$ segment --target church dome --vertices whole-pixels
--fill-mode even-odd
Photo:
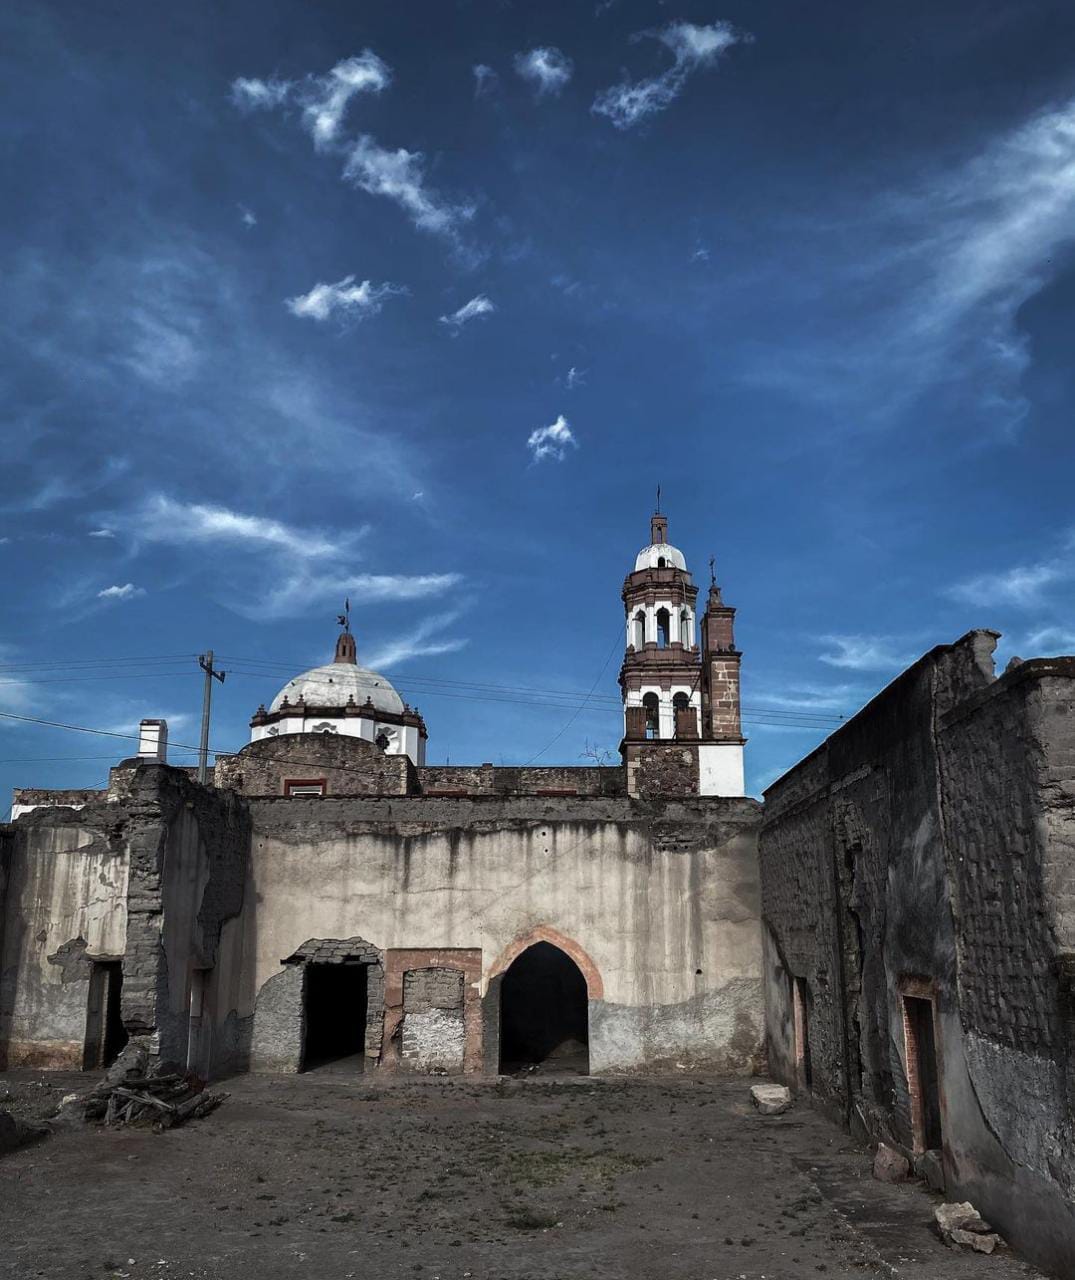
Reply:
[[[636,558],[635,571],[668,567],[685,570],[686,566],[684,555],[679,549],[666,543],[661,542],[652,544],[642,549]]]
[[[271,702],[270,713],[279,711],[285,696],[293,706],[301,697],[310,707],[343,708],[352,697],[355,704],[362,706],[369,698],[376,710],[397,715],[403,714],[404,706],[403,701],[389,681],[379,674],[350,662],[338,661],[311,669],[289,681]]]

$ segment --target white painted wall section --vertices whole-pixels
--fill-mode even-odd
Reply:
[[[729,743],[703,743],[698,746],[699,758],[699,793],[703,795],[732,797],[745,795],[745,780],[742,744]]]

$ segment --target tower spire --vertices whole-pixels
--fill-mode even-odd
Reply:
[[[335,653],[334,662],[348,664],[357,665],[357,657],[355,640],[350,627],[350,614],[351,608],[349,598],[346,598],[344,612],[338,615],[338,624],[342,629],[337,639]]]

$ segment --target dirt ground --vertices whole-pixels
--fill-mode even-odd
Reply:
[[[929,1229],[936,1198],[917,1185],[887,1186],[871,1179],[869,1155],[802,1104],[780,1117],[760,1117],[749,1106],[749,1080],[540,1078],[494,1082],[401,1081],[316,1072],[296,1077],[243,1076],[222,1084],[232,1097],[211,1116],[166,1133],[77,1125],[0,1160],[0,1276],[29,1280],[246,1280],[303,1276],[319,1280],[787,1280],[891,1276],[917,1280],[1004,1280],[1041,1274],[1006,1252],[988,1257],[952,1252]],[[49,1113],[66,1090],[86,1087],[86,1076],[0,1074],[0,1105],[26,1116]]]

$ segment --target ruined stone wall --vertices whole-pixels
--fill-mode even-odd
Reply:
[[[652,741],[644,743],[632,743],[627,745],[625,753],[626,788],[629,795],[643,799],[658,799],[664,797],[697,795],[699,791],[699,762],[697,746],[673,742]]]
[[[585,796],[614,796],[625,794],[625,781],[622,767],[569,767],[496,766],[486,764],[477,766],[422,766],[417,771],[420,789],[425,794],[435,793],[477,795],[524,795],[563,794]]]
[[[749,1072],[760,1059],[762,1011],[755,834],[759,807],[751,800],[699,799],[647,803],[611,798],[473,798],[335,799],[257,799],[250,801],[253,826],[252,873],[242,946],[251,957],[244,1011],[258,1010],[253,1035],[264,1046],[259,1014],[264,993],[280,982],[281,963],[307,938],[364,937],[385,952],[387,966],[396,953],[477,952],[479,997],[523,944],[554,936],[575,947],[590,987],[591,1067],[598,1072],[686,1065]],[[402,976],[399,996],[387,995],[388,1008],[406,1015]],[[486,1069],[496,1070],[495,1045],[486,1051]]]
[[[927,654],[806,760],[767,791],[760,854],[767,969],[767,1026],[772,1067],[787,1083],[802,1085],[802,1064],[796,1053],[792,977],[805,978],[811,994],[806,1022],[815,1098],[832,1114],[843,1113],[853,1128],[902,1147],[912,1156],[922,1133],[915,1126],[918,1086],[903,1025],[903,995],[925,996],[933,1002],[940,1074],[944,1164],[950,1199],[970,1199],[1015,1243],[1048,1267],[1075,1251],[1068,1072],[1070,1016],[1059,977],[1075,893],[1073,797],[1075,793],[1075,662],[1062,672],[1030,662],[994,682],[990,655],[996,635],[979,631]]]
[[[286,781],[322,781],[327,795],[404,795],[418,790],[416,769],[407,756],[385,755],[374,744],[360,738],[332,733],[310,733],[264,738],[249,744],[234,756],[222,756],[217,759],[214,775],[215,787],[250,796],[279,796],[284,794]]]

